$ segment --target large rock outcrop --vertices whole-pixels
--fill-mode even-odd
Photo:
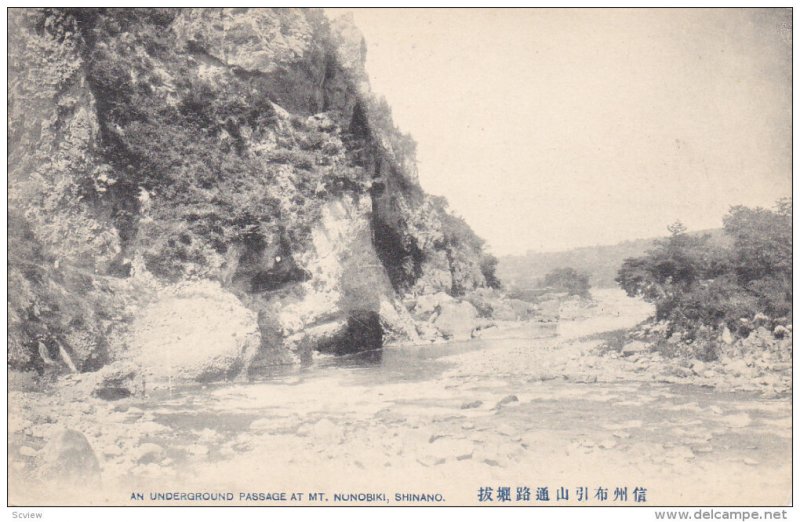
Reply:
[[[330,23],[321,11],[282,9],[11,9],[9,16],[9,97],[10,365],[18,369],[92,371],[121,358],[164,369],[160,356],[172,352],[179,366],[168,373],[189,378],[210,378],[308,358],[315,350],[339,354],[434,335],[408,312],[406,304],[423,295],[443,292],[454,296],[495,284],[493,259],[464,221],[447,213],[445,200],[424,194],[416,177],[413,141],[395,128],[387,104],[371,94],[364,68],[366,45],[348,17]],[[190,341],[223,324],[239,332],[193,352]],[[206,289],[187,297],[186,288]]]

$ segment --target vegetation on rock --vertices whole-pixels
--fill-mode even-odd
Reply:
[[[791,204],[790,200],[780,200],[774,210],[734,206],[724,218],[724,230],[730,239],[729,247],[711,246],[706,236],[691,236],[680,222],[670,226],[671,237],[660,242],[643,257],[626,259],[616,279],[628,295],[641,297],[656,306],[655,321],[664,322],[666,337],[676,337],[690,343],[695,340],[694,349],[697,355],[707,359],[716,357],[714,343],[706,342],[721,335],[728,336],[728,344],[736,338],[746,338],[758,328],[766,328],[781,336],[791,328],[792,312],[792,267]]]
[[[371,94],[363,67],[365,49],[359,32],[346,20],[328,21],[319,9],[90,9],[20,9],[10,12],[9,152],[10,274],[10,364],[14,369],[94,369],[129,349],[125,333],[136,315],[167,286],[193,280],[216,280],[258,315],[275,315],[315,293],[327,296],[305,303],[303,319],[284,317],[267,321],[277,332],[262,332],[262,343],[281,343],[284,337],[338,314],[349,325],[339,342],[369,338],[380,344],[377,328],[394,331],[403,320],[393,303],[407,295],[441,291],[457,295],[487,286],[498,286],[493,258],[485,252],[483,242],[437,198],[424,194],[416,178],[415,142],[395,127],[387,102]],[[342,253],[329,265],[318,261],[329,253],[316,251],[314,236],[325,232],[323,213],[344,200],[358,210],[347,226],[358,228],[366,215],[372,243],[358,252]],[[373,265],[375,256],[392,286],[372,285],[373,298],[360,300],[366,309],[335,309],[336,303],[357,301],[338,278],[362,265]],[[377,317],[362,333],[357,316]]]

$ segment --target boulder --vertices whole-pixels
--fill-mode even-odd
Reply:
[[[467,302],[448,302],[440,304],[437,308],[438,314],[433,323],[445,337],[458,341],[469,340],[472,336],[472,332],[479,324],[477,311],[473,305]]]
[[[748,426],[752,423],[752,419],[749,415],[745,413],[735,414],[724,416],[719,419],[722,423],[732,428],[742,428]]]
[[[444,341],[440,332],[435,326],[430,323],[426,322],[417,322],[415,326],[420,340],[431,343],[434,343],[438,341]]]
[[[481,317],[490,318],[501,321],[515,321],[531,319],[536,315],[536,308],[534,304],[517,299],[510,298],[496,289],[478,288],[466,294],[463,299],[474,305],[478,311]]]
[[[506,406],[514,404],[519,403],[519,398],[515,395],[508,395],[504,397],[496,404],[494,409],[498,410]]]
[[[731,332],[727,326],[726,325],[723,329],[721,336],[721,339],[724,343],[729,345],[733,343],[734,340]]]
[[[725,369],[731,373],[735,376],[748,377],[752,377],[754,373],[754,369],[748,365],[746,361],[741,359],[731,359],[725,361]]]
[[[131,334],[131,349],[137,362],[147,376],[157,381],[170,380],[209,381],[233,377],[247,367],[259,350],[260,344],[256,314],[247,308],[232,294],[223,289],[218,283],[210,281],[199,281],[174,286],[163,291],[157,300],[143,310],[133,324]]]
[[[87,439],[81,432],[69,429],[63,429],[54,434],[41,453],[43,463],[40,470],[43,476],[50,480],[71,484],[77,484],[90,485],[100,483],[100,465],[95,453]]]
[[[159,463],[165,458],[166,454],[164,448],[154,443],[145,443],[134,450],[133,455],[134,458],[137,463],[142,464]]]
[[[418,333],[415,321],[399,300],[391,298],[385,293],[380,300],[378,312],[382,333],[382,343],[385,345],[406,342],[416,343],[422,340]]]
[[[703,374],[706,369],[706,365],[702,362],[698,360],[699,361],[694,361],[691,366],[691,370],[695,375],[699,376],[703,375]]]
[[[96,371],[65,375],[58,381],[59,393],[62,397],[78,401],[85,401],[89,396],[109,401],[113,401],[135,397],[140,397],[144,394],[146,382],[140,370],[139,364],[129,359],[114,362]],[[94,407],[90,404],[83,402],[82,412],[90,415],[94,411]]]
[[[324,418],[317,421],[312,427],[311,425],[310,433],[316,440],[323,444],[339,444],[342,442],[344,435],[342,428],[329,419]]]
[[[419,321],[429,321],[434,315],[439,307],[444,304],[450,304],[455,302],[454,298],[443,292],[431,294],[418,296],[413,302],[410,312],[414,318]]]
[[[500,320],[524,320],[534,318],[538,312],[535,305],[526,301],[518,299],[508,298],[504,300],[504,304],[513,311],[513,315],[514,319],[509,319],[510,316],[506,315],[505,306],[495,313],[494,318]]]
[[[555,322],[559,320],[559,316],[561,305],[561,300],[558,296],[554,298],[552,294],[548,294],[543,297],[541,301],[537,303],[539,320],[543,322]]]
[[[144,395],[146,384],[138,366],[130,361],[118,361],[96,372],[85,375],[91,389],[90,394],[95,397],[105,400],[115,400]]]
[[[301,354],[310,353],[312,349],[324,351],[326,346],[333,346],[337,339],[346,333],[347,326],[347,320],[342,317],[333,320],[314,325],[306,328],[286,338],[285,342],[285,346],[293,352]]]
[[[648,344],[641,341],[633,341],[624,345],[622,349],[622,355],[628,356],[648,351],[650,347]]]

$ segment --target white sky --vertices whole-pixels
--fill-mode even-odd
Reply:
[[[367,42],[367,69],[374,92],[387,97],[397,125],[417,139],[420,181],[428,192],[445,196],[497,255],[613,243],[627,239],[664,235],[668,224],[679,218],[691,229],[716,228],[731,204],[770,206],[791,191],[791,19],[790,11],[566,9],[526,10],[355,10],[353,15]]]

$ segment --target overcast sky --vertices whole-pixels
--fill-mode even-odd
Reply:
[[[388,98],[397,125],[417,140],[420,181],[428,192],[445,196],[497,255],[614,243],[627,239],[664,235],[668,224],[680,218],[690,229],[717,228],[731,204],[771,206],[777,198],[791,194],[791,13],[787,10],[555,10],[354,10],[355,21],[367,41],[367,67],[373,91]]]

